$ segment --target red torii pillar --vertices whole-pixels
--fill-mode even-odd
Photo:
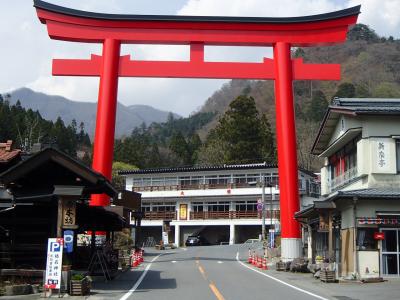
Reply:
[[[53,75],[64,76],[100,76],[100,83],[94,149],[93,168],[111,180],[118,82],[118,77],[217,78],[275,80],[278,163],[280,183],[280,196],[282,251],[282,260],[289,260],[301,256],[300,226],[294,218],[294,213],[299,210],[298,177],[293,90],[293,80],[340,80],[340,66],[332,64],[304,64],[302,59],[291,59],[290,47],[304,46],[327,45],[345,41],[348,28],[355,23],[360,10],[360,6],[320,15],[291,18],[262,18],[170,16],[114,15],[74,10],[54,5],[38,0],[33,0],[40,21],[47,25],[49,36],[53,39],[78,42],[103,43],[103,56],[92,55],[90,59],[53,59]],[[129,56],[120,56],[120,47],[122,43],[153,44],[173,44],[190,45],[190,61],[147,61],[131,60]],[[204,62],[204,45],[253,46],[272,46],[274,50],[274,60],[265,58],[262,63],[225,62]],[[94,195],[90,205],[109,205],[109,198],[104,195]]]

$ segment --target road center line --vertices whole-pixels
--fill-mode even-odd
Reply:
[[[239,252],[237,252],[236,256],[236,260],[243,266],[251,270],[271,279],[296,290],[309,295],[318,299],[324,300],[328,300],[328,299],[310,292],[306,290],[300,288],[290,284],[284,281],[279,279],[260,271],[250,267],[246,265],[246,264],[239,260]]]
[[[212,282],[210,282],[209,286],[212,291],[217,298],[219,300],[225,300],[225,299],[216,287],[214,283]]]
[[[214,294],[218,300],[225,300],[225,299],[219,291],[213,282],[208,279],[204,269],[200,264],[198,260],[196,260],[197,268],[198,266],[199,271],[201,274],[204,280],[207,281],[211,290]]]
[[[151,261],[146,267],[144,271],[140,277],[136,282],[132,288],[122,297],[121,296],[120,300],[125,300],[129,298],[132,294],[139,286],[143,280],[146,275],[152,264],[156,259],[162,255],[163,254],[159,254],[151,260]]]

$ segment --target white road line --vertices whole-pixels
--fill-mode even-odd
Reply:
[[[172,261],[170,262],[172,263],[174,263],[178,262],[174,260]]]
[[[140,277],[136,282],[132,288],[122,297],[121,296],[120,300],[124,300],[128,299],[131,295],[139,286],[143,280],[146,275],[152,264],[161,254],[159,254],[151,260],[151,261],[146,267],[144,271]]]
[[[219,264],[220,264],[224,263],[221,261],[216,262]]]
[[[328,299],[310,292],[308,291],[292,285],[286,282],[274,277],[255,269],[248,266],[241,261],[239,259],[239,252],[237,252],[236,256],[236,260],[243,266],[251,270],[271,279],[296,290],[304,293],[316,298],[323,300],[328,300]]]

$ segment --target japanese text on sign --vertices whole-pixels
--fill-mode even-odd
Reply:
[[[390,160],[389,153],[389,147],[388,143],[381,139],[376,142],[375,152],[376,150],[376,168],[380,171],[386,171],[389,167],[390,169],[389,162],[389,158]]]
[[[62,260],[63,248],[63,242],[64,244],[63,238],[49,238],[48,241],[47,258],[46,269],[45,284],[45,288],[52,289],[60,289],[61,279]]]
[[[63,226],[68,226],[75,225],[76,211],[76,204],[74,200],[68,200],[63,202]]]

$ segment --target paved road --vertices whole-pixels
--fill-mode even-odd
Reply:
[[[298,300],[315,299],[324,299],[324,297],[316,297],[264,276],[247,268],[238,262],[236,258],[238,246],[215,246],[211,247],[196,247],[165,252],[159,256],[152,255],[147,257],[148,261],[154,260],[144,277],[144,270],[126,273],[114,282],[111,289],[105,285],[98,295],[91,296],[90,299],[117,299],[128,300],[168,299],[215,300],[264,299],[294,299]],[[134,283],[140,281],[140,277],[144,278],[139,285]],[[131,287],[127,287],[130,281]],[[97,284],[97,288],[102,287]]]
[[[236,245],[229,246],[193,247],[186,250],[181,249],[157,252],[150,250],[145,255],[146,262],[137,269],[123,273],[117,278],[109,282],[94,282],[94,288],[88,300],[154,300],[175,300],[179,299],[200,300],[218,300],[267,299],[302,300],[306,299],[355,300],[400,299],[399,294],[400,279],[387,281],[383,283],[367,284],[352,283],[344,284],[326,284],[312,278],[311,274],[296,274],[271,270],[261,272],[236,259],[236,255],[239,250],[241,258],[246,258],[247,249]],[[25,296],[3,297],[0,299],[25,300],[33,300],[40,299],[40,294]],[[87,297],[72,297],[77,300],[86,300]]]

